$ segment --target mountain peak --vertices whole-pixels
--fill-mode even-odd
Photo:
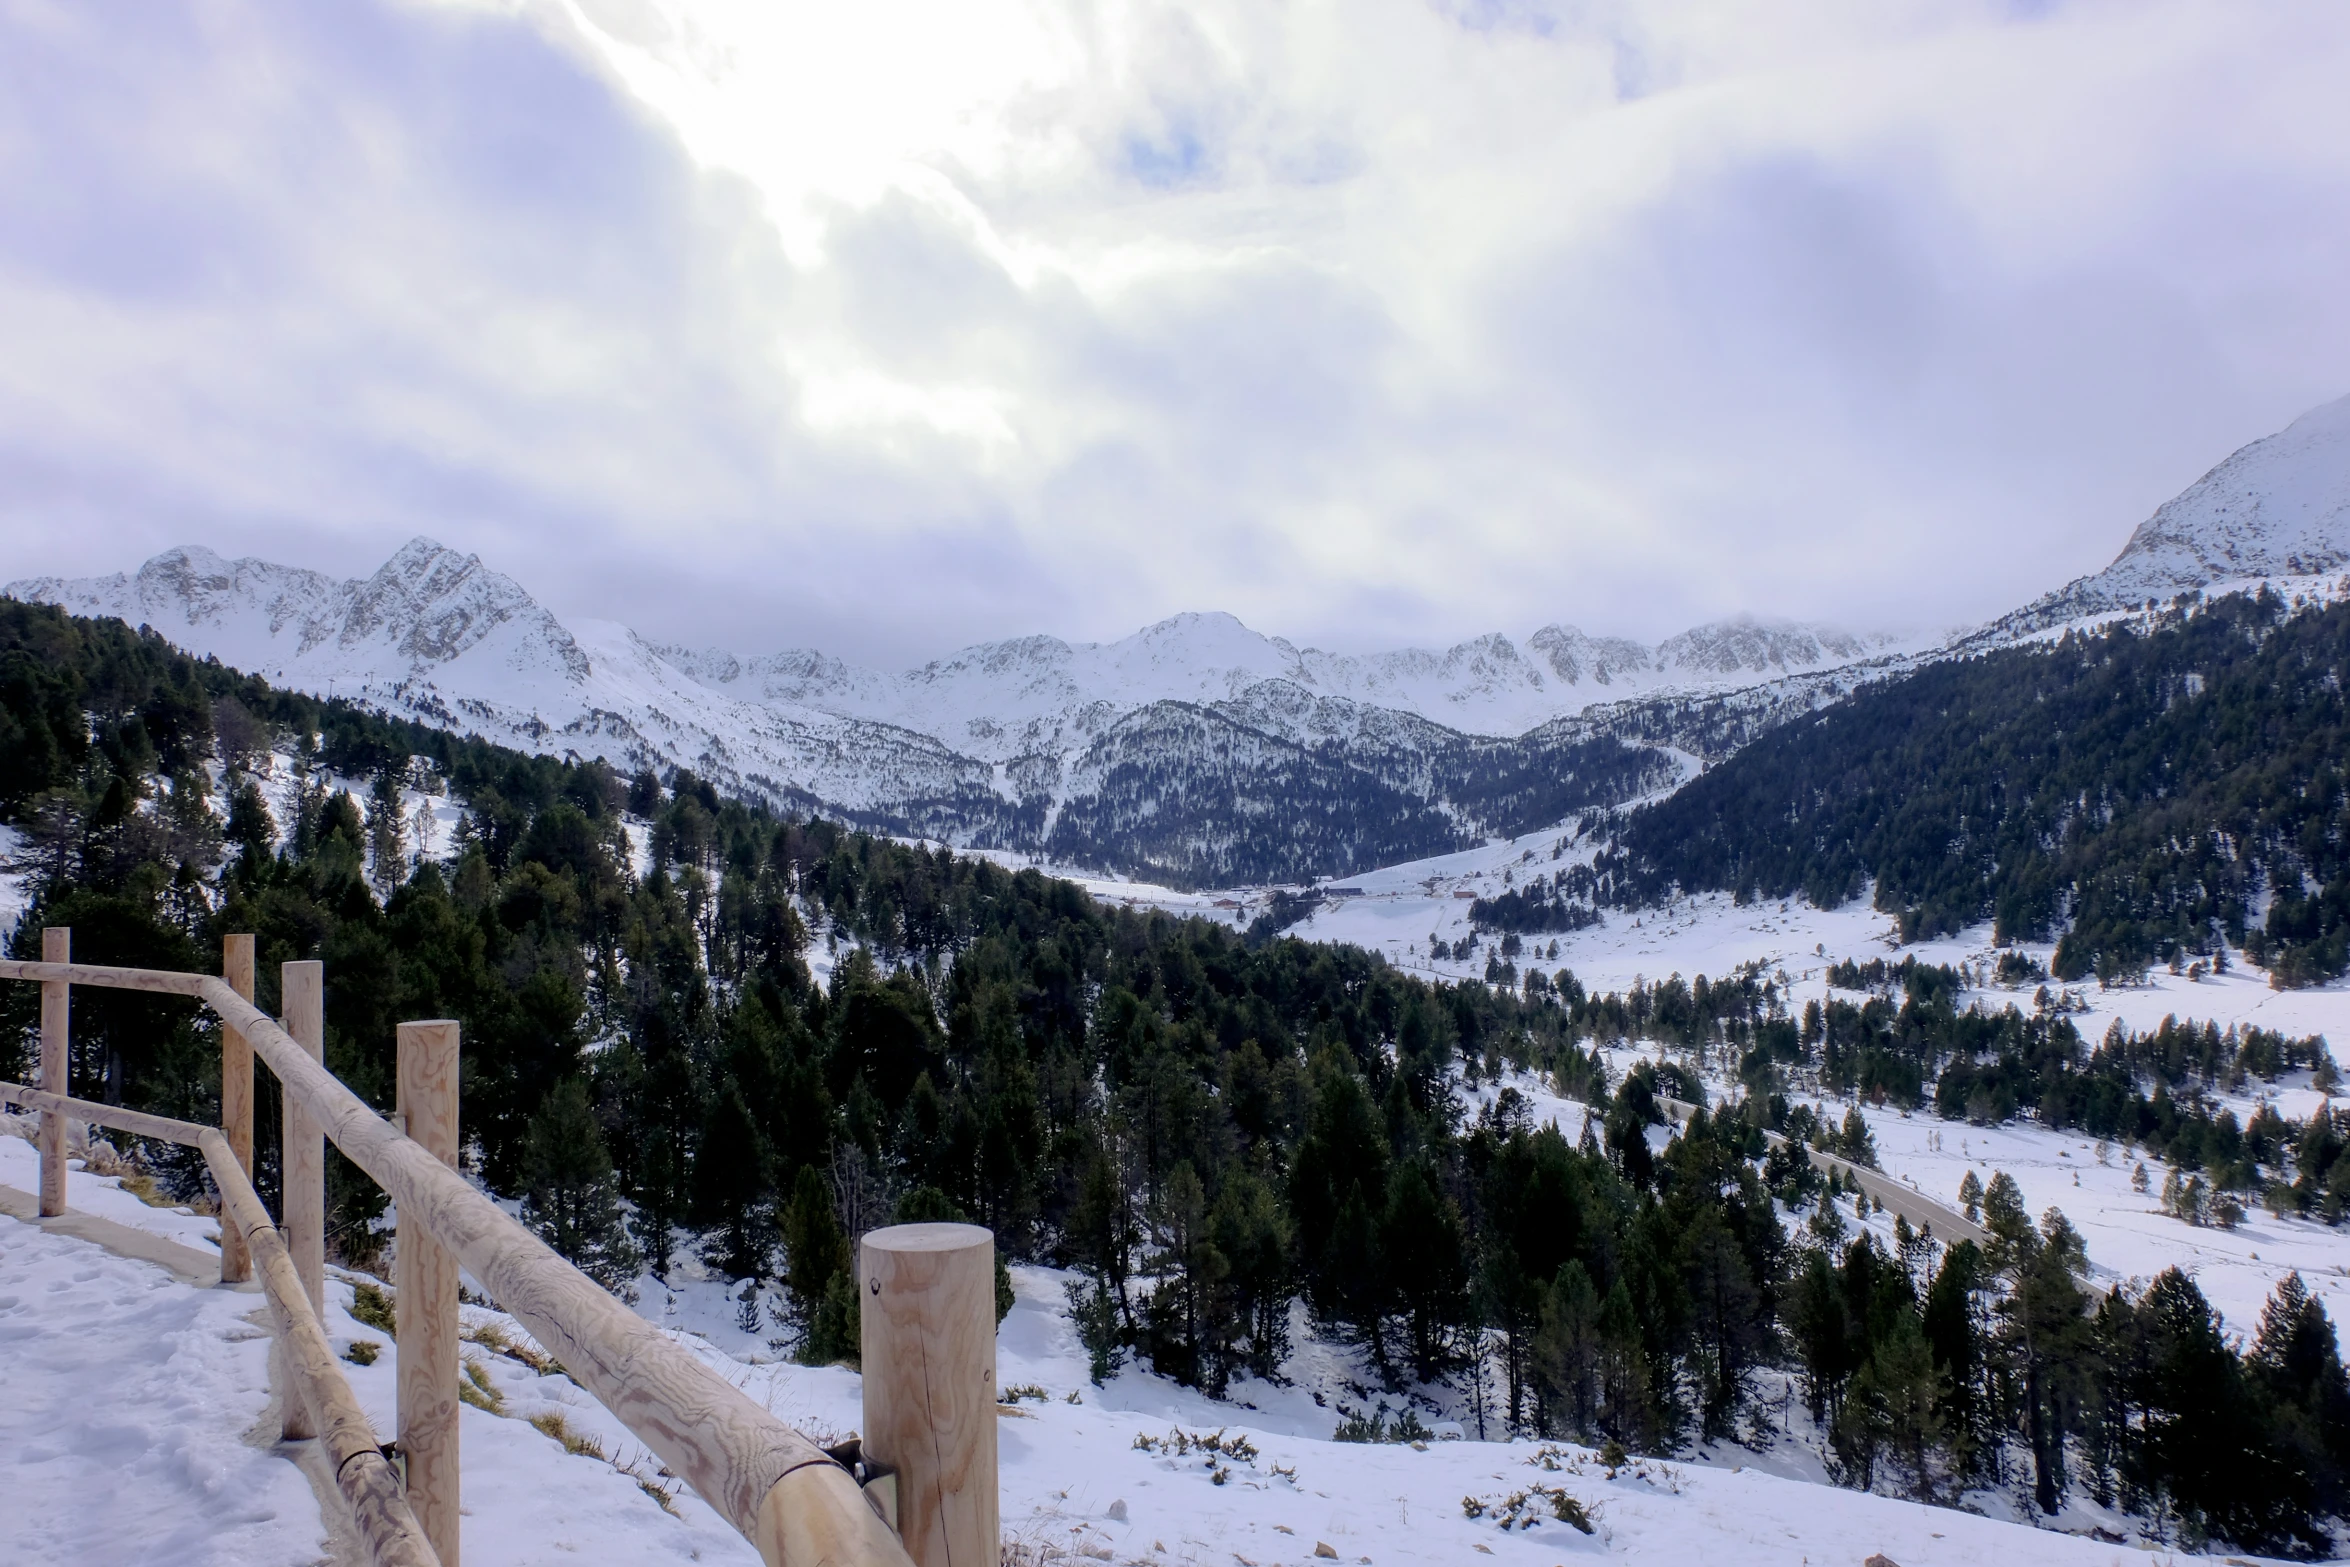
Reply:
[[[478,558],[419,535],[406,543],[369,577],[339,583],[324,574],[250,558],[228,560],[203,545],[185,545],[162,551],[133,572],[88,579],[34,578],[8,585],[6,595],[151,626],[179,644],[218,654],[228,663],[281,677],[301,665],[330,683],[396,680],[495,642],[509,673],[548,674],[573,682],[585,678],[589,663],[569,633],[513,580],[484,566]]]
[[[2279,432],[2244,445],[2140,524],[2112,563],[1995,623],[1994,631],[2024,631],[2234,582],[2327,574],[2350,567],[2350,396],[2312,408]]]

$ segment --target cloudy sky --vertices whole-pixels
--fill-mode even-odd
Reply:
[[[1650,638],[1735,611],[1911,628],[1985,617],[2107,560],[2137,520],[2220,458],[2350,384],[2350,7],[2333,0],[2040,4],[1958,0],[1096,0],[375,0],[0,0],[0,576],[116,570],[182,541],[360,575],[418,531],[481,554],[563,613],[622,619],[663,637],[909,663],[991,635],[1114,636],[1179,609],[1227,608],[1262,629],[1351,651],[1567,622]]]

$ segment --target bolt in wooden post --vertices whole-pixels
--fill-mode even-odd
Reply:
[[[459,1359],[459,1280],[456,1259],[430,1236],[421,1220],[401,1215],[396,1238],[398,1442],[405,1458],[407,1500],[444,1567],[459,1567],[458,1395]],[[397,1100],[408,1137],[451,1168],[457,1164],[459,1025],[442,1019],[398,1024]]]
[[[224,1021],[222,1028],[222,1068],[221,1123],[224,1136],[249,1182],[253,1169],[253,1128],[254,1086],[253,1053],[244,1033]],[[222,978],[246,1001],[254,999],[254,937],[250,934],[224,935]],[[221,1281],[225,1284],[246,1282],[252,1277],[251,1260],[245,1237],[224,1205],[221,1216]]]
[[[867,1233],[859,1249],[863,1414],[862,1453],[896,1471],[899,1533],[915,1567],[993,1567],[1000,1560],[995,1361],[994,1242],[991,1231],[971,1225],[917,1223]]]
[[[318,1319],[324,1322],[324,1138],[321,1130],[293,1093],[281,1093],[283,1197],[281,1207],[281,1232],[298,1277]],[[281,1001],[285,1031],[313,1060],[323,1061],[323,965],[317,961],[285,962],[281,967]],[[287,1400],[282,1434],[290,1441],[316,1436],[305,1403],[298,1398]]]
[[[41,985],[39,1086],[46,1092],[63,1096],[68,1094],[70,986],[64,981],[44,981]],[[59,1111],[44,1111],[40,1128],[39,1214],[43,1217],[61,1216],[66,1210],[66,1117]],[[44,927],[42,941],[42,961],[60,964],[70,963],[70,927]]]

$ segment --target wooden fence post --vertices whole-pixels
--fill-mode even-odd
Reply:
[[[398,1442],[406,1463],[406,1487],[410,1505],[444,1567],[459,1567],[459,1278],[457,1260],[431,1236],[422,1220],[402,1213],[396,1230]],[[397,1101],[408,1137],[446,1165],[457,1164],[459,1025],[452,1020],[405,1022],[398,1024]]]
[[[899,1534],[915,1567],[994,1567],[1000,1558],[995,1365],[994,1238],[986,1228],[933,1223],[889,1227],[866,1234],[859,1249],[863,1410],[862,1454],[895,1470]]]
[[[250,1182],[254,1160],[253,1112],[255,1093],[252,1049],[244,1034],[224,1020],[222,1026],[222,1067],[221,1122],[223,1135]],[[224,935],[222,977],[239,996],[251,1002],[255,989],[255,938],[250,934]],[[221,1213],[221,1283],[243,1283],[252,1277],[250,1253],[245,1237],[224,1202]]]
[[[68,1095],[68,1064],[70,1016],[70,986],[62,981],[41,982],[40,1034],[40,1088],[60,1096]],[[66,1212],[66,1117],[59,1111],[44,1111],[40,1129],[39,1215],[52,1218]],[[69,964],[71,931],[69,927],[45,927],[42,934],[42,960],[47,963]]]
[[[282,1092],[282,1172],[281,1233],[297,1275],[318,1319],[324,1322],[324,1137],[321,1129],[292,1092]],[[298,961],[281,965],[281,1002],[285,1032],[314,1060],[323,1061],[323,965],[316,961]],[[288,1441],[316,1436],[307,1407],[297,1398],[287,1401],[282,1433]]]

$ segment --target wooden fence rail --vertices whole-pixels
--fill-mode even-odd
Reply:
[[[66,988],[79,984],[196,998],[274,1072],[288,1101],[394,1200],[404,1228],[417,1223],[562,1363],[563,1368],[753,1544],[770,1567],[915,1567],[902,1544],[845,1464],[779,1419],[570,1265],[439,1158],[374,1112],[229,980],[205,975],[85,964],[0,960],[0,977],[43,985],[43,1086],[63,1090]],[[53,1148],[58,1210],[63,1202],[63,1119],[99,1117],[44,1105],[42,1208],[48,1214]],[[252,1227],[239,1217],[235,1223],[282,1259],[301,1296],[297,1268],[255,1201]],[[992,1424],[987,1429],[987,1521],[994,1522]],[[243,1181],[236,1154],[218,1132],[197,1128],[212,1139]],[[983,1557],[956,1556],[954,1567],[994,1559],[991,1539]],[[57,1014],[52,1065],[51,997]],[[984,1347],[991,1376],[993,1335]]]

